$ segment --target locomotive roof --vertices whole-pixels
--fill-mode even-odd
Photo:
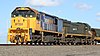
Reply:
[[[13,11],[18,10],[22,10],[20,9],[25,10],[23,9],[27,10],[31,10],[35,12],[37,14],[42,14],[40,13],[45,14],[52,17],[57,18],[55,19],[66,20],[61,18],[60,18],[56,16],[48,14],[44,12],[41,12],[32,8],[28,7],[15,7],[17,8]]]
[[[44,14],[45,14],[49,16],[54,17],[54,18],[64,20],[64,19],[58,17],[53,15],[48,14],[44,12],[38,12]]]
[[[38,11],[32,8],[28,7],[15,7],[17,8],[13,11],[18,10],[31,10],[35,12],[37,15],[38,13]]]
[[[32,8],[28,7],[15,7],[17,8],[15,10],[19,9],[20,10],[19,8],[21,8],[27,10],[31,10],[35,12],[37,14],[42,14],[40,13],[45,14],[49,16],[53,17],[57,19],[63,20],[63,22],[69,22],[79,24],[83,24],[89,26],[87,23],[77,22],[73,22],[66,20],[68,19],[63,19],[53,15],[48,14],[44,12],[41,12]]]

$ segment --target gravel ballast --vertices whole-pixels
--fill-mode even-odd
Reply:
[[[89,45],[91,46],[0,46],[0,56],[100,56],[100,46],[93,46]]]

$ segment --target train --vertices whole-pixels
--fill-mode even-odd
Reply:
[[[94,35],[94,40],[96,43],[100,43],[100,29],[96,28],[92,28],[92,32],[95,32],[93,33]]]
[[[28,45],[26,44],[34,45],[32,44],[37,45],[87,45],[96,44],[96,41],[99,41],[99,38],[94,38],[97,37],[96,34],[96,30],[95,28],[91,28],[91,26],[89,24],[80,22],[73,22],[66,20],[68,19],[63,19],[56,16],[47,14],[48,13],[41,12],[32,8],[28,7],[16,7],[12,13],[11,14],[11,26],[8,30],[8,42],[19,44],[24,44]],[[97,31],[100,30],[99,28]]]

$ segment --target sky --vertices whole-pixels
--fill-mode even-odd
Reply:
[[[100,24],[99,26],[100,22],[100,0],[1,0],[0,3],[0,43],[7,43],[7,36],[8,28],[10,28],[11,12],[17,7],[23,7],[28,6],[39,11],[47,13],[51,15],[54,15],[63,19],[66,19],[73,22],[81,22],[88,23],[91,27],[96,28],[100,28]]]

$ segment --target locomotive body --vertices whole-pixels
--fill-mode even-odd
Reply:
[[[95,28],[91,28],[93,29],[91,30],[93,34],[94,38],[95,41],[99,43],[100,43],[100,29]]]
[[[91,43],[92,39],[91,41],[92,36],[93,35],[89,34],[89,32],[91,29],[91,28],[88,24],[84,23],[76,22],[77,23],[69,21],[59,18],[55,16],[50,15],[42,12],[40,12],[34,9],[27,7],[18,7],[12,12],[11,16],[12,14],[11,21],[11,28],[9,28],[8,33],[8,41],[9,41],[12,43],[20,44],[19,43],[23,44],[24,43],[29,44],[27,43],[34,44],[32,43],[37,44],[42,44],[46,45],[47,43],[47,45],[58,44],[91,44],[92,42]]]
[[[65,37],[67,41],[68,42],[72,44],[78,44],[76,43],[81,44],[87,44],[85,43],[89,44],[90,44],[90,43],[92,40],[91,38],[93,37],[89,34],[89,32],[91,29],[91,28],[88,24],[84,23],[77,22],[65,21],[64,20],[64,25],[63,26],[65,30],[64,29],[65,33]],[[89,41],[90,41],[90,42],[89,42]]]
[[[30,33],[31,35],[30,31],[33,32],[34,32],[34,30],[35,29],[36,29],[40,28],[38,24],[36,24],[38,21],[36,19],[37,12],[36,11],[31,9],[31,8],[26,7],[26,8],[17,7],[12,13],[11,16],[12,17],[11,22],[11,28],[9,28],[8,35],[8,41],[12,42],[13,43],[19,43],[20,42],[21,43],[29,41],[31,41],[30,36],[31,38]],[[36,28],[37,25],[38,28]],[[33,29],[32,31],[31,29]]]

